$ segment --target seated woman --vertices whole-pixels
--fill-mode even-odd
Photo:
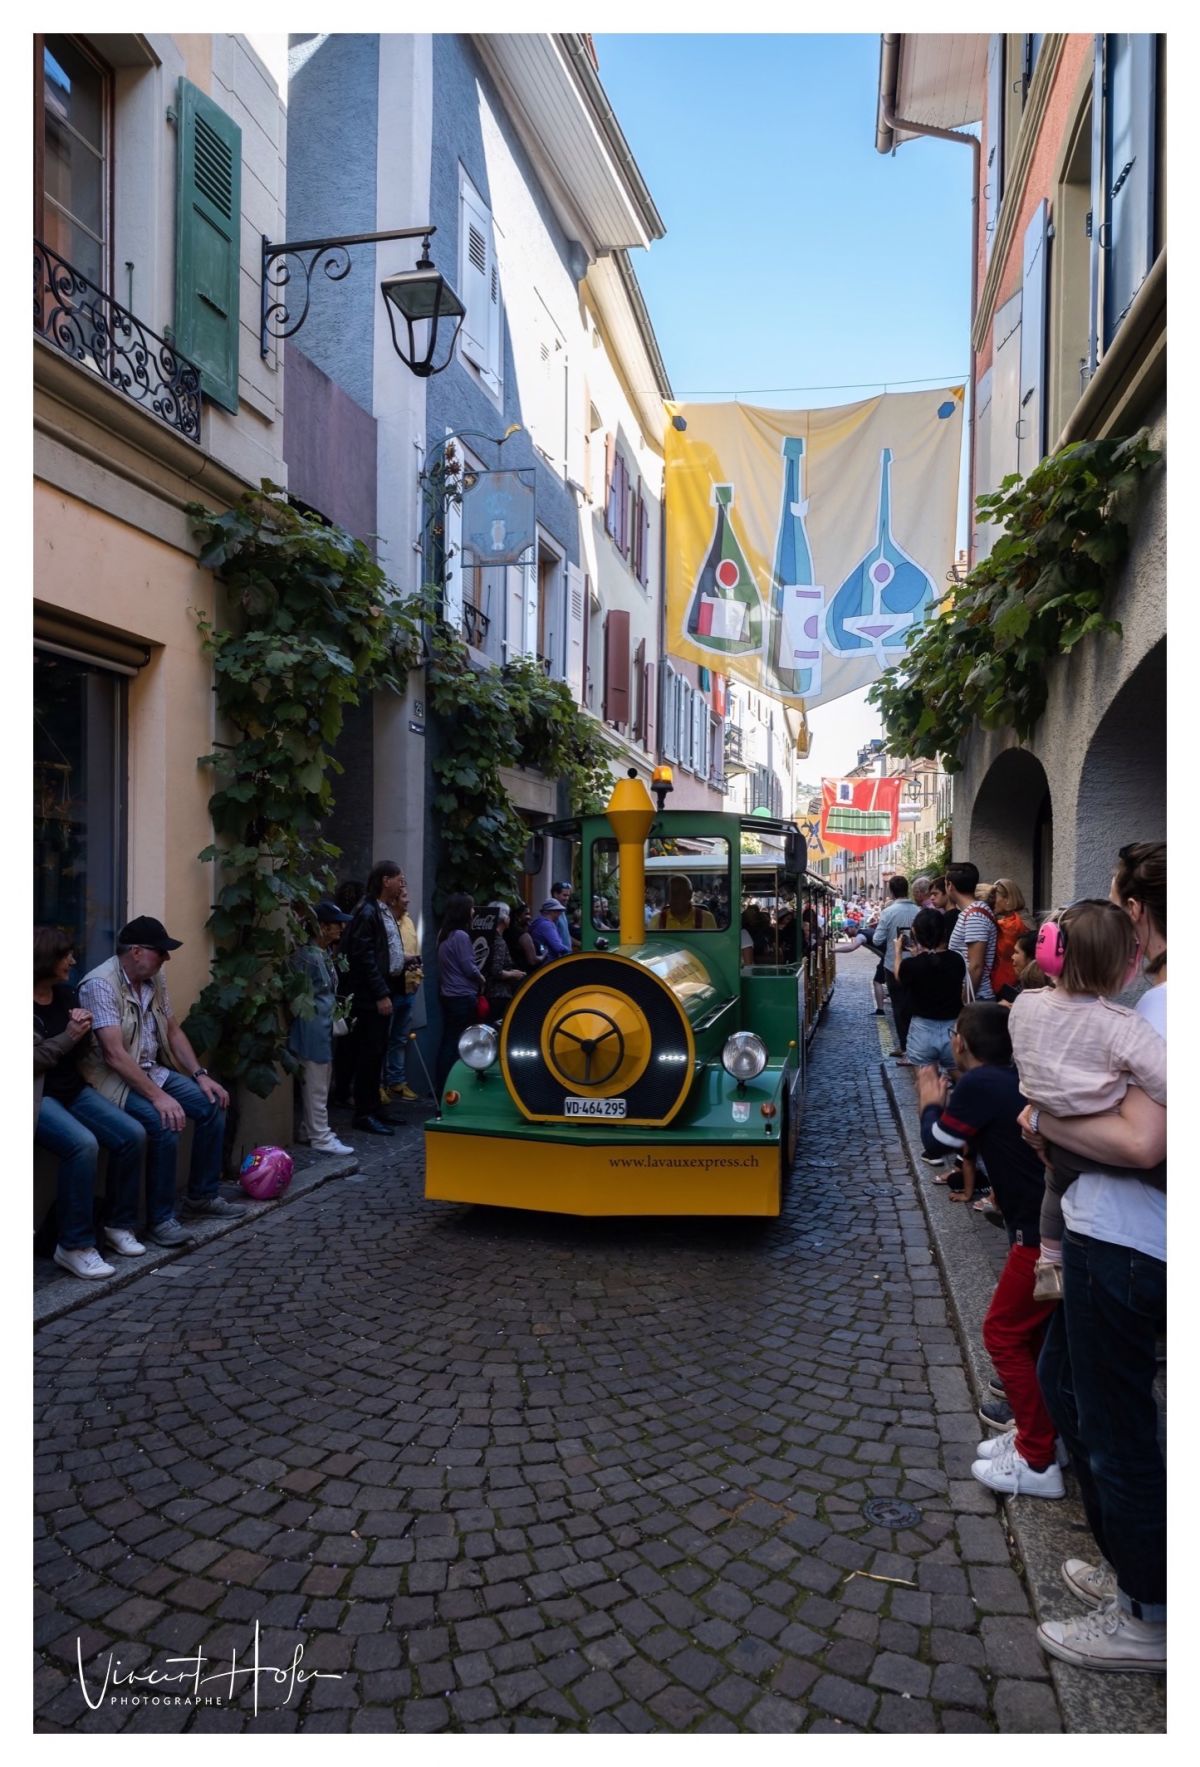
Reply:
[[[101,1279],[116,1273],[97,1248],[93,1216],[99,1145],[109,1149],[110,1203],[104,1237],[109,1248],[122,1256],[139,1257],[146,1251],[135,1232],[146,1132],[139,1122],[83,1081],[77,1063],[92,1026],[91,1015],[79,1008],[75,991],[67,982],[76,960],[72,942],[60,929],[42,926],[34,930],[34,990],[35,1143],[59,1156],[56,1202],[58,1238],[53,1262],[81,1279]]]

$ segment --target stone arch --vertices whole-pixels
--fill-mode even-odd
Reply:
[[[1076,876],[1079,892],[1107,893],[1117,849],[1128,842],[1166,839],[1166,637],[1151,648],[1114,696],[1091,736],[1080,775],[1076,809]]]
[[[1000,752],[983,778],[972,805],[968,850],[963,856],[978,866],[983,882],[1002,876],[1014,878],[1024,894],[1030,910],[1046,912],[1053,902],[1053,806],[1048,776],[1039,758],[1027,749],[1011,748]]]

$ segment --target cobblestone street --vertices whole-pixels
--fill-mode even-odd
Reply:
[[[101,1293],[36,1335],[37,1729],[392,1731],[1046,1731],[1060,1728],[1056,1703],[995,1500],[968,1473],[981,1431],[881,1073],[867,957],[842,958],[838,990],[815,1041],[796,1172],[778,1222],[591,1222],[425,1204],[418,1135],[372,1146],[361,1178],[335,1181],[108,1297]],[[222,1705],[113,1703],[136,1689],[103,1685],[110,1651],[122,1677],[204,1650],[207,1674],[247,1661],[259,1622],[261,1661],[322,1672],[304,1685],[216,1681],[200,1690]],[[93,1703],[81,1695],[77,1639]]]

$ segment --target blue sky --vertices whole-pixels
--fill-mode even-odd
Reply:
[[[873,147],[880,40],[877,34],[768,36],[596,35],[601,78],[668,230],[650,251],[632,254],[673,388],[681,399],[739,392],[749,403],[797,409],[852,401],[900,380],[964,378],[968,367],[970,154],[951,144],[921,139],[884,158]],[[813,711],[812,775],[838,773],[852,765],[860,742],[879,733],[878,719],[858,694]],[[838,381],[846,390],[761,392],[767,388],[823,388]],[[966,537],[964,497],[959,544]]]

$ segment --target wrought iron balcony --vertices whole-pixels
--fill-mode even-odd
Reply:
[[[726,726],[724,741],[724,765],[726,774],[747,771],[747,765],[744,759],[744,748],[743,733],[740,727],[731,724]]]
[[[171,345],[40,241],[34,240],[34,334],[97,376],[197,445],[201,438],[201,371]]]
[[[490,617],[471,602],[464,602],[462,608],[464,635],[469,645],[482,651],[487,649],[487,638],[490,625]]]

